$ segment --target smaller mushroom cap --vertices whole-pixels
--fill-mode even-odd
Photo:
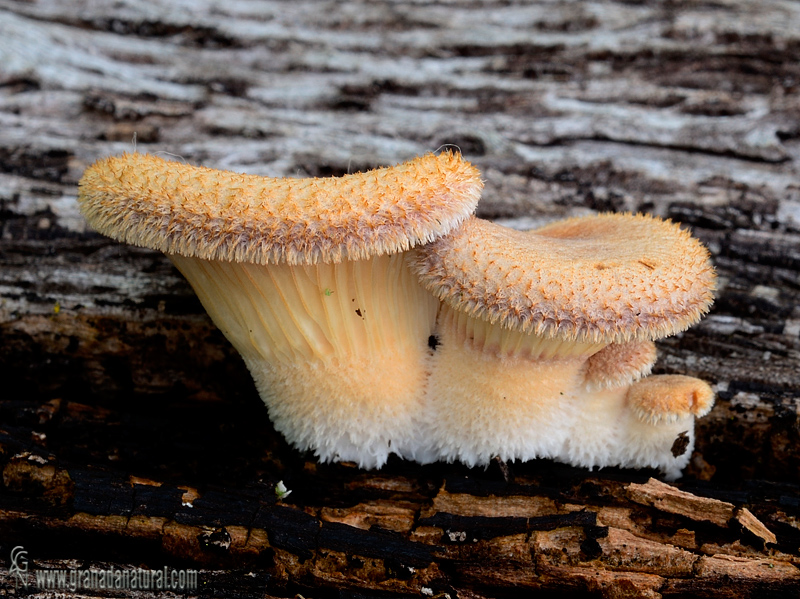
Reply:
[[[635,340],[624,343],[611,343],[589,357],[585,374],[585,382],[591,390],[596,390],[618,386],[628,385],[650,374],[657,357],[657,351],[654,342],[650,340]]]
[[[707,312],[713,300],[715,274],[705,247],[676,224],[646,215],[604,214],[560,221],[533,231],[521,232],[472,217],[451,234],[415,251],[410,263],[424,287],[455,309],[507,329],[578,341],[613,342],[660,338],[688,328]]]
[[[198,258],[262,264],[277,263],[299,264],[336,263],[403,251],[446,234],[474,211],[483,185],[478,170],[456,153],[444,152],[438,155],[429,154],[399,165],[335,178],[270,178],[197,167],[137,153],[102,159],[86,170],[79,184],[79,207],[91,225],[100,232],[118,240],[168,253]]]
[[[643,422],[655,425],[683,421],[691,417],[702,417],[710,411],[714,404],[714,392],[706,382],[693,377],[682,375],[655,375],[636,382],[628,391],[627,401],[635,415]]]

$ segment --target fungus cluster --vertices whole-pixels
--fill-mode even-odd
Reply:
[[[278,430],[299,449],[312,449],[321,460],[353,461],[364,467],[380,467],[392,453],[416,461],[459,460],[469,465],[487,464],[494,456],[507,460],[547,457],[582,466],[658,467],[667,477],[677,477],[692,453],[694,418],[709,411],[714,395],[704,381],[677,375],[648,376],[657,356],[653,340],[682,331],[701,318],[711,305],[715,276],[704,247],[676,225],[648,216],[609,214],[566,220],[529,232],[514,231],[472,216],[483,186],[478,171],[456,153],[443,152],[395,166],[337,178],[274,179],[194,167],[134,153],[99,161],[87,170],[80,182],[79,204],[91,226],[115,239],[165,252],[192,285],[212,319],[241,354]]]

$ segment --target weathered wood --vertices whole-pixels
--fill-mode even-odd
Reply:
[[[207,595],[229,597],[396,593],[496,597],[518,589],[606,596],[797,596],[800,586],[800,5],[791,2],[637,3],[616,1],[517,3],[326,2],[192,3],[191,10],[174,3],[0,2],[0,426],[0,558],[6,566],[11,546],[24,545],[37,566],[65,567],[77,558],[90,565],[199,567]],[[660,342],[656,372],[689,374],[711,381],[718,395],[716,408],[698,424],[696,453],[684,479],[674,487],[647,482],[653,473],[612,470],[589,472],[543,461],[481,471],[443,464],[422,467],[394,460],[377,474],[342,465],[321,465],[293,450],[274,432],[240,358],[210,322],[190,289],[162,255],[113,243],[87,230],[75,204],[77,179],[95,158],[132,149],[175,154],[192,163],[275,176],[334,175],[397,162],[454,143],[483,173],[486,183],[478,214],[520,228],[591,211],[645,211],[681,222],[710,247],[720,278],[717,303],[708,318],[686,333]],[[697,517],[697,505],[723,508],[715,519]],[[281,502],[273,490],[280,479],[293,491]],[[7,571],[0,569],[0,586],[14,588]]]

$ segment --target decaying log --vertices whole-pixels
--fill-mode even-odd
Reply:
[[[790,595],[800,585],[800,571],[793,565],[800,536],[772,512],[782,489],[772,488],[773,496],[743,497],[779,535],[770,543],[739,523],[731,503],[696,495],[650,479],[640,473],[620,472],[594,476],[572,468],[545,463],[520,466],[513,480],[505,481],[499,470],[477,473],[455,467],[416,467],[394,462],[384,474],[365,473],[345,466],[304,465],[309,472],[293,475],[290,497],[277,499],[274,480],[198,488],[77,468],[66,471],[41,455],[21,451],[8,461],[2,476],[9,495],[0,516],[6,536],[25,539],[28,550],[46,555],[61,543],[78,544],[96,569],[109,567],[95,555],[108,552],[122,562],[143,553],[173,563],[203,568],[260,571],[266,589],[303,593],[322,588],[357,588],[361,590],[491,596],[515,589],[595,591],[607,596],[757,596],[765,592]],[[730,518],[708,518],[709,504],[728,508]],[[644,496],[656,509],[637,506]],[[748,523],[766,527],[750,513]],[[4,447],[14,446],[5,436]]]
[[[564,593],[609,597],[797,597],[800,588],[800,6],[791,2],[384,2],[193,2],[191,10],[171,2],[0,2],[0,507],[0,589],[15,589],[18,582],[8,569],[12,547],[24,546],[32,568],[190,567],[200,571],[199,595],[221,597],[423,595],[473,598]],[[708,245],[720,277],[716,304],[707,319],[685,333],[660,342],[656,372],[695,375],[714,384],[718,404],[698,425],[696,452],[683,480],[667,485],[655,473],[612,469],[590,472],[542,460],[471,470],[457,464],[417,465],[394,460],[378,473],[318,462],[288,447],[275,431],[240,359],[209,320],[187,284],[159,253],[117,244],[88,231],[74,203],[79,175],[96,158],[127,151],[167,152],[195,164],[275,176],[337,175],[401,161],[448,144],[457,145],[487,181],[478,214],[521,229],[591,211],[645,211],[680,222]],[[283,481],[292,494],[277,498],[277,481]],[[147,596],[128,589],[115,595]]]

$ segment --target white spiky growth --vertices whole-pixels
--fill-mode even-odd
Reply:
[[[714,400],[708,384],[691,377],[661,375],[643,379],[656,359],[653,342],[635,341],[609,344],[568,341],[505,329],[442,305],[436,329],[440,343],[435,351],[428,386],[429,431],[438,459],[463,462],[469,466],[485,466],[495,457],[505,460],[527,460],[546,457],[584,468],[621,467],[659,469],[667,479],[676,479],[689,460],[694,442],[694,418],[707,413]]]
[[[695,438],[695,422],[696,416],[692,415],[682,417],[670,422],[653,425],[639,420],[629,410],[626,424],[623,428],[625,434],[620,443],[622,450],[618,460],[619,465],[638,468],[647,467],[659,469],[666,480],[675,480],[681,477],[683,469],[687,466],[694,450]]]
[[[579,407],[575,401],[569,401],[571,392],[582,385],[587,358],[605,344],[574,343],[503,329],[442,305],[437,331],[440,343],[435,352],[428,388],[431,435],[440,458],[449,461],[458,460],[470,466],[488,464],[492,458],[529,460],[540,457],[556,457],[560,455]]]
[[[401,255],[383,256],[369,260],[304,266],[262,265],[203,260],[174,256],[169,256],[193,286],[210,317],[243,356],[277,430],[299,449],[312,449],[321,461],[353,461],[366,468],[382,467],[391,452],[410,459],[430,460],[422,435],[424,390],[429,367],[428,337],[432,334],[437,307],[435,299],[422,289],[405,265]]]
[[[714,400],[707,383],[691,377],[681,377],[680,385],[676,385],[671,376],[660,375],[633,383],[600,389],[590,386],[574,394],[570,400],[579,405],[562,452],[556,459],[573,465],[590,468],[615,466],[629,468],[654,468],[659,470],[668,481],[677,479],[689,461],[694,445],[694,419],[705,414]],[[656,418],[645,417],[638,405],[654,382],[663,387],[660,391],[662,397],[678,398],[697,393],[706,398],[693,409],[682,409],[676,406],[659,405],[660,415]]]

